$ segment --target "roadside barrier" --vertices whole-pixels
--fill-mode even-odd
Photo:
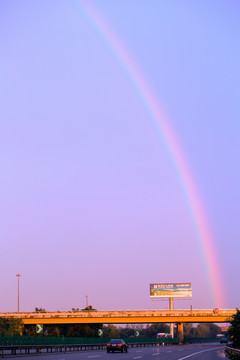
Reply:
[[[233,348],[229,346],[226,346],[225,351],[228,357],[229,354],[232,358],[233,355],[235,360],[235,356],[234,355],[238,356],[236,358],[236,359],[240,359],[240,349]]]
[[[64,337],[42,336],[43,335],[37,336],[16,336],[0,335],[0,346],[21,345],[67,345],[71,344],[75,345],[88,344],[106,344],[110,339],[106,337],[99,337],[95,338],[91,337]],[[133,343],[175,343],[179,339],[165,338],[158,338],[160,339],[152,338],[145,338],[138,336],[140,337],[127,338],[123,338],[128,344]]]
[[[105,350],[108,339],[105,343],[79,344],[67,344],[43,345],[45,344],[39,345],[0,345],[0,356],[5,357],[9,355],[13,356],[14,355],[32,354],[49,353],[65,353],[75,351],[99,350]],[[154,346],[178,344],[178,339],[170,339],[176,342],[159,342],[155,341],[141,342],[131,342],[127,341],[129,348],[140,347],[150,347]]]

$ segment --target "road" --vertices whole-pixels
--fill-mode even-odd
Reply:
[[[220,345],[218,342],[213,344],[197,344],[164,346],[144,348],[130,348],[128,353],[106,353],[106,351],[86,351],[62,353],[36,355],[40,360],[186,360],[184,359],[193,360],[218,360],[226,358],[224,354],[225,345]],[[25,356],[14,356],[14,359],[21,359],[36,360],[36,356],[29,355]]]

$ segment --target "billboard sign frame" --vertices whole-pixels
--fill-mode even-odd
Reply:
[[[172,297],[173,298],[189,299],[192,298],[192,284],[188,282],[185,283],[154,283],[150,284],[150,297],[152,300],[167,299]]]

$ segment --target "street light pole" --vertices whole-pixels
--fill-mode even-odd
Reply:
[[[19,303],[20,296],[19,298],[19,279],[21,275],[19,272],[16,276],[18,277],[18,314],[19,312],[20,307],[19,305],[20,301]]]

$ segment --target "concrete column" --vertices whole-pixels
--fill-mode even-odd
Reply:
[[[177,323],[177,327],[179,342],[182,343],[183,343],[184,338],[183,329],[183,323]]]
[[[172,323],[170,323],[170,333],[172,338],[174,338],[174,324]],[[169,307],[170,311],[172,311],[174,307],[173,304],[173,299],[171,296],[169,299]]]

